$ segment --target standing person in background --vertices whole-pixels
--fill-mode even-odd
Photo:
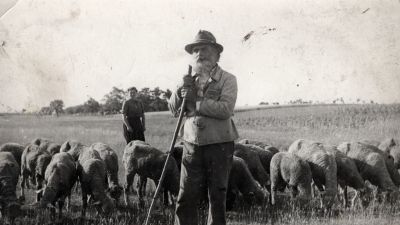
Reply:
[[[134,140],[140,140],[145,141],[144,131],[146,130],[145,123],[144,107],[141,101],[136,98],[138,90],[134,87],[128,89],[130,98],[124,102],[122,106],[123,120],[123,131],[125,139],[127,144]]]
[[[234,140],[238,138],[238,134],[232,118],[237,96],[237,82],[235,76],[223,70],[217,63],[223,50],[223,46],[217,43],[213,34],[207,31],[201,30],[196,36],[194,42],[185,46],[185,50],[190,54],[193,60],[193,69],[195,73],[193,76],[185,75],[180,86],[174,92],[169,100],[169,108],[176,117],[180,110],[185,110],[186,119],[180,133],[184,144],[181,168],[180,189],[177,200],[175,221],[175,225],[198,225],[198,203],[203,193],[208,193],[209,206],[208,225],[226,225],[226,196],[229,174],[233,162]],[[180,109],[184,97],[186,101],[186,109]]]

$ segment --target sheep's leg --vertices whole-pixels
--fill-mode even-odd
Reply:
[[[323,193],[324,189],[322,184],[319,182],[314,180],[314,185],[316,186],[320,193],[320,206],[322,209],[324,205],[323,198]],[[314,189],[313,187],[312,189]]]
[[[26,176],[24,175],[23,174],[22,179],[20,186],[21,187],[20,194],[20,199],[21,201],[25,201],[25,195],[24,188],[26,184]]]
[[[142,199],[146,194],[147,178],[148,177],[140,176],[139,175],[138,182],[138,193],[139,199]]]
[[[277,186],[274,184],[272,184],[271,187],[270,197],[271,205],[275,205],[276,203],[276,196]]]
[[[147,178],[148,177],[140,176],[139,175],[138,183],[138,187],[139,185],[138,192],[139,198],[141,201],[146,194]]]
[[[292,200],[296,198],[299,192],[296,186],[289,185],[289,187],[291,195]]]
[[[128,206],[130,202],[129,199],[129,195],[130,189],[133,183],[135,175],[135,173],[128,173],[126,177],[126,183],[124,189],[124,193],[125,205]]]
[[[51,207],[50,210],[51,220],[54,221],[55,221],[56,208],[55,207]]]
[[[348,208],[349,207],[348,194],[347,190],[347,186],[345,186],[342,188],[344,193],[343,192],[344,200],[344,204],[345,208]]]
[[[86,191],[82,190],[82,206],[81,217],[84,218],[86,213],[88,199]]]
[[[36,191],[37,189],[36,198],[36,202],[39,202],[41,199],[43,190],[42,192],[42,189],[43,185],[42,184],[42,178],[41,180],[40,176],[36,176]]]
[[[351,206],[354,207],[356,202],[357,198],[359,198],[359,195],[361,197],[360,193],[358,192],[360,191],[356,191],[354,196],[351,200]]]
[[[166,208],[169,204],[169,200],[168,191],[165,187],[163,191],[164,199],[164,206],[166,206]]]
[[[109,188],[110,186],[109,185],[111,184],[110,180],[110,176],[108,172],[107,173],[105,179],[105,187]]]
[[[64,204],[64,200],[59,200],[58,203],[59,216],[58,219],[61,220],[62,218],[62,209]]]
[[[69,193],[67,197],[66,209],[68,213],[70,211],[71,203],[71,193]]]

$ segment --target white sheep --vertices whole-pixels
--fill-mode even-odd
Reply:
[[[271,204],[275,206],[276,200],[276,190],[283,191],[286,187],[290,190],[292,199],[294,199],[298,197],[304,200],[309,200],[311,197],[311,185],[312,179],[311,170],[309,164],[298,156],[292,153],[286,152],[279,152],[272,157],[270,165],[271,191]]]

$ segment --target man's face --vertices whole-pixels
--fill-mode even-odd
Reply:
[[[136,97],[137,92],[134,90],[132,90],[128,93],[130,93],[130,97],[132,98]]]
[[[194,64],[194,71],[198,73],[209,73],[218,61],[219,59],[219,54],[217,49],[210,45],[199,45],[192,48],[192,57]]]

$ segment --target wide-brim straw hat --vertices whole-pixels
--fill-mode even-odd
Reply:
[[[212,33],[208,31],[204,30],[200,30],[195,37],[193,43],[191,43],[185,46],[185,50],[190,54],[192,54],[192,51],[193,47],[206,44],[214,46],[219,52],[220,54],[223,50],[223,46],[215,41],[217,40],[216,39]]]

